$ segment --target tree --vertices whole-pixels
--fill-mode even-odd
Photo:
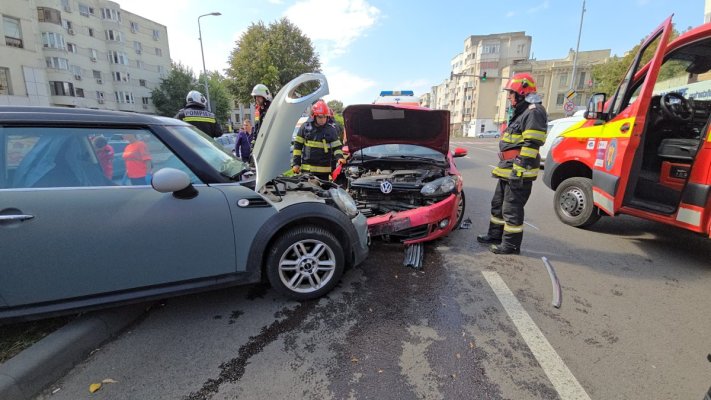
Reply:
[[[180,63],[172,62],[170,71],[167,77],[161,79],[160,85],[151,91],[152,101],[160,115],[172,117],[185,105],[185,99],[188,92],[196,87],[197,83],[193,73],[192,69]]]
[[[624,78],[629,68],[637,54],[644,40],[643,38],[634,48],[629,51],[622,57],[613,56],[607,63],[594,65],[592,71],[592,75],[595,86],[597,92],[602,92],[609,96],[615,92],[620,83]],[[642,57],[640,66],[646,64],[653,56],[656,49],[659,38],[657,38],[646,50]],[[670,36],[670,41],[679,36],[679,33],[674,27]],[[667,69],[664,74],[674,74],[679,71],[675,69]],[[657,80],[663,80],[669,77],[661,73]]]
[[[229,57],[229,66],[226,72],[229,80],[228,88],[235,99],[243,103],[252,102],[251,91],[255,84],[261,83],[267,85],[274,95],[280,90],[282,86],[303,73],[310,72],[320,72],[320,62],[310,39],[303,34],[300,29],[292,24],[287,18],[283,18],[277,22],[272,23],[267,27],[263,22],[253,23],[240,38],[237,42]]]
[[[343,104],[341,101],[337,100],[331,100],[327,102],[328,107],[335,113],[333,114],[342,114],[344,109]]]
[[[211,111],[215,114],[217,120],[224,128],[230,116],[233,103],[232,98],[227,88],[226,79],[216,71],[208,71],[208,79],[209,97]],[[199,86],[194,89],[204,93],[204,74],[201,74],[198,85]]]

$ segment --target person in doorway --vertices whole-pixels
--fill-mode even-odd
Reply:
[[[342,144],[335,126],[329,119],[330,109],[322,99],[312,105],[310,118],[301,126],[294,140],[292,167],[294,173],[308,172],[323,180],[330,180],[333,160],[341,164],[345,163],[342,148]]]
[[[206,109],[207,99],[199,91],[191,90],[186,97],[186,106],[178,112],[174,118],[187,122],[199,129],[210,136],[216,138],[222,135],[222,129],[214,114]]]
[[[124,139],[130,143],[126,146],[123,153],[123,157],[126,167],[126,174],[132,185],[144,185],[149,184],[146,178],[152,170],[152,158],[148,150],[146,143],[138,139],[137,134],[123,134]]]
[[[246,163],[250,162],[251,149],[250,138],[251,128],[251,124],[249,120],[245,120],[242,126],[238,132],[234,151],[236,157]]]
[[[546,141],[547,115],[545,108],[541,104],[541,98],[537,93],[535,81],[529,73],[517,73],[511,77],[505,87],[513,112],[512,116],[499,142],[499,162],[497,167],[493,169],[492,176],[498,180],[491,203],[491,214],[488,233],[476,236],[479,243],[490,245],[489,250],[495,254],[519,254],[523,237],[524,207],[531,193],[533,181],[537,178],[540,165],[539,147]]]

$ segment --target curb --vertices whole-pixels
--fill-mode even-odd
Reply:
[[[145,305],[134,305],[85,315],[50,334],[30,347],[24,350],[0,366],[0,399],[7,400],[24,400],[31,399],[46,387],[59,379],[76,364],[84,359],[88,354],[134,321],[145,312]]]

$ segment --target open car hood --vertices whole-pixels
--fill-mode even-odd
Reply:
[[[424,146],[440,152],[446,155],[449,149],[449,135],[450,113],[446,110],[434,110],[417,106],[369,104],[347,106],[343,113],[347,143],[350,154],[354,154],[358,150],[375,145],[388,144],[410,144]]]
[[[314,102],[329,93],[328,84],[324,75],[316,73],[303,74],[289,82],[277,93],[268,110],[257,137],[253,151],[256,169],[256,190],[261,190],[266,183],[281,175],[291,168],[290,163],[291,159],[290,144],[295,127],[303,112]]]

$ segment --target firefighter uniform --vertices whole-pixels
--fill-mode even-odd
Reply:
[[[187,122],[191,124],[203,132],[214,138],[218,137],[222,135],[222,130],[213,113],[206,110],[204,105],[197,103],[189,103],[182,109],[178,113],[174,118]]]
[[[546,109],[537,101],[539,97],[534,94],[526,97],[526,101],[522,101],[515,106],[514,114],[499,143],[499,155],[500,161],[491,173],[498,181],[491,203],[491,214],[488,233],[477,238],[481,243],[501,243],[500,246],[492,246],[491,251],[495,253],[518,254],[522,243],[524,218],[524,207],[531,193],[532,185],[538,174],[540,165],[539,147],[545,143],[547,123]]]
[[[317,125],[312,117],[301,126],[294,140],[293,158],[292,163],[295,166],[299,166],[301,171],[311,173],[322,179],[328,180],[333,166],[337,160],[343,159],[342,143],[338,136],[338,132],[334,123],[328,122],[321,126]]]

